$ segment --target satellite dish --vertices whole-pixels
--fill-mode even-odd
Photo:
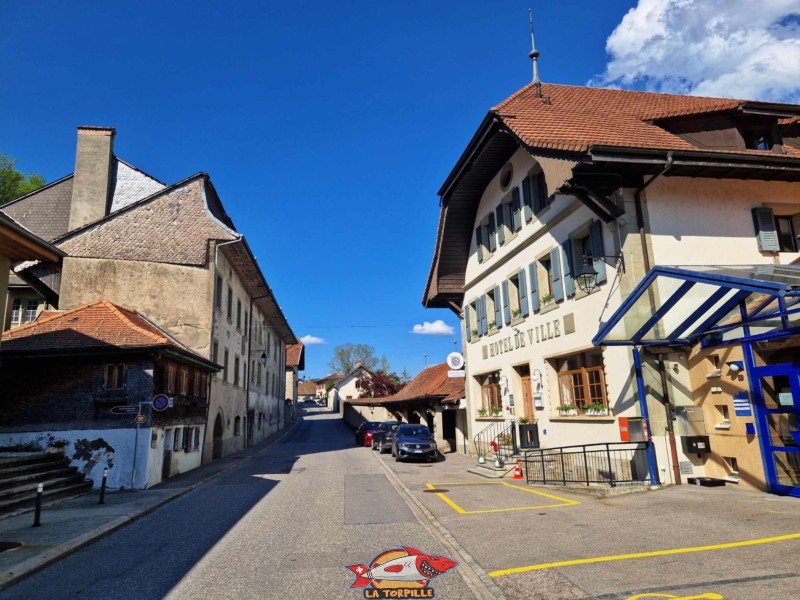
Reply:
[[[451,352],[447,357],[447,364],[451,369],[456,370],[461,370],[464,366],[464,358],[462,354],[457,352]]]

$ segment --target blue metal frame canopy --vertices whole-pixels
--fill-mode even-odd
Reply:
[[[592,341],[593,345],[688,345],[700,340],[704,346],[774,339],[800,333],[800,265],[734,265],[728,266],[654,267],[637,286],[607,322],[602,325]]]

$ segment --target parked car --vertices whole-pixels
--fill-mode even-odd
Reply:
[[[365,441],[364,438],[367,431],[372,431],[377,428],[380,423],[378,422],[362,422],[358,427],[355,433],[355,441],[356,445],[364,445]]]
[[[377,450],[381,453],[391,450],[393,434],[401,423],[397,421],[387,421],[380,424],[372,433],[372,450]]]
[[[426,426],[415,424],[403,424],[398,426],[393,436],[392,445],[392,454],[398,462],[404,459],[411,458],[423,458],[430,462],[434,462],[438,457],[438,451],[436,443],[431,432]]]

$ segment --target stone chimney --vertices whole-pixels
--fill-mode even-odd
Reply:
[[[103,218],[107,214],[112,186],[113,144],[116,129],[107,127],[79,126],[77,130],[77,147],[69,225],[70,231]]]

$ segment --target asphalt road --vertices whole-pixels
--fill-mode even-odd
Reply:
[[[6,599],[171,599],[364,598],[363,591],[348,589],[354,578],[342,565],[368,563],[382,552],[404,544],[427,553],[448,556],[449,548],[429,525],[423,525],[368,450],[354,447],[352,433],[338,417],[313,408],[294,432],[261,456],[243,459],[241,466],[111,535],[2,592]],[[437,598],[470,598],[476,596],[457,568],[432,581]]]

